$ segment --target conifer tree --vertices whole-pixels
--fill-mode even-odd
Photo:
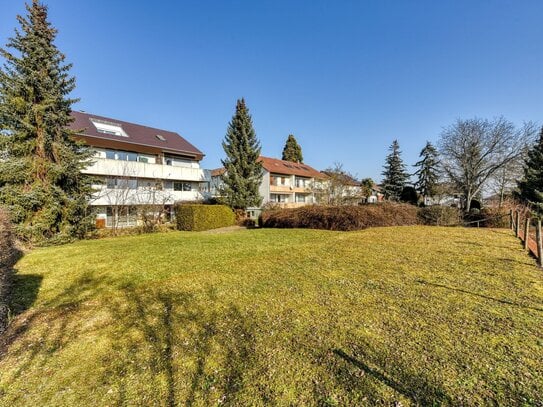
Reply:
[[[438,152],[429,140],[421,151],[419,156],[421,160],[417,162],[414,166],[418,168],[414,175],[417,175],[417,180],[414,185],[419,194],[424,197],[431,197],[436,193],[436,189],[439,179],[439,165]]]
[[[382,174],[383,176],[383,193],[385,197],[390,200],[397,201],[400,199],[401,193],[409,177],[406,171],[406,167],[402,160],[398,141],[395,139],[389,149],[390,153],[387,157]]]
[[[37,242],[47,239],[66,239],[82,235],[90,223],[90,215],[88,211],[88,200],[92,192],[91,181],[88,176],[81,174],[81,169],[88,165],[88,160],[91,156],[91,152],[73,139],[75,133],[69,130],[71,107],[76,100],[68,97],[75,86],[75,79],[68,74],[72,64],[65,63],[65,57],[54,44],[57,31],[47,19],[47,7],[34,0],[26,7],[28,15],[17,17],[20,27],[0,52],[5,61],[0,73],[0,149],[2,156],[0,163],[0,203],[9,208],[19,236],[30,241]]]
[[[237,101],[235,114],[228,126],[226,135],[222,145],[227,157],[221,161],[226,170],[223,176],[224,188],[223,192],[227,203],[234,209],[243,209],[260,206],[262,199],[259,193],[259,189],[262,179],[262,165],[259,159],[261,148],[254,129],[249,111],[243,98]]]
[[[302,151],[301,147],[297,142],[297,141],[292,133],[288,137],[283,150],[282,155],[282,160],[284,160],[298,163],[302,163],[303,161]]]
[[[539,139],[529,151],[524,167],[524,172],[523,179],[518,184],[518,195],[522,200],[535,206],[535,208],[539,213],[543,213],[543,126],[539,134]]]

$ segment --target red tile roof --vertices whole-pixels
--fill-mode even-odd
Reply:
[[[275,173],[289,175],[295,175],[303,177],[314,178],[326,178],[326,175],[304,163],[296,163],[278,159],[261,156],[260,159],[264,168],[271,173]]]
[[[198,159],[203,158],[204,154],[194,146],[177,133],[173,132],[118,120],[83,112],[73,111],[71,116],[75,119],[69,128],[79,131],[83,129],[82,135],[89,144],[92,140],[86,139],[88,138],[111,141],[117,143],[127,144],[127,149],[130,144],[156,148],[161,150],[161,151],[194,156]],[[121,127],[128,137],[105,134],[98,132],[91,119],[117,125]]]
[[[321,178],[319,179],[327,178],[327,175],[303,163],[296,163],[268,157],[260,156],[259,159],[262,163],[263,168],[269,172],[286,175],[295,175],[310,178]],[[211,176],[219,176],[225,173],[225,168],[218,168],[211,171]]]
[[[223,175],[226,171],[224,167],[220,167],[222,168],[219,168],[211,170],[211,176],[214,177],[218,176]]]

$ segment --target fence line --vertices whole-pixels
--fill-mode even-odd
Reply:
[[[509,215],[510,219],[511,230],[515,232],[515,236],[519,238],[523,243],[523,248],[531,253],[537,260],[538,267],[543,267],[543,248],[541,227],[542,227],[541,219],[534,219],[527,213],[524,222],[524,228],[521,228],[521,211],[517,210],[515,211],[511,210]],[[532,224],[532,220],[535,220],[535,239],[533,239],[530,233],[530,228]]]

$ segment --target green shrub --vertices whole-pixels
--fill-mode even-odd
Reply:
[[[6,328],[8,323],[9,313],[9,294],[13,271],[12,266],[17,260],[20,253],[16,247],[8,212],[0,208],[0,333],[1,335]]]
[[[180,204],[175,207],[177,225],[177,229],[188,231],[200,231],[235,225],[236,220],[234,212],[227,206],[223,205],[186,204]]]
[[[461,218],[461,214],[459,208],[437,205],[431,205],[433,206],[424,207],[420,208],[418,214],[421,223],[425,225],[451,226],[455,226],[460,224]]]
[[[381,203],[356,206],[307,206],[291,209],[276,209],[262,212],[262,226],[278,228],[305,228],[347,231],[364,229],[369,227],[413,225],[418,224],[417,207],[407,204]]]

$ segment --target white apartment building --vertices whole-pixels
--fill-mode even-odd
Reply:
[[[316,185],[326,179],[326,175],[304,163],[296,163],[262,156],[258,159],[262,163],[263,171],[263,176],[261,184],[259,188],[259,192],[263,199],[262,204],[274,203],[284,207],[295,207],[317,203],[317,197],[318,191]],[[211,193],[214,195],[219,195],[222,182],[221,177],[224,173],[224,168],[220,168],[215,170],[211,171]]]
[[[90,204],[96,214],[98,227],[115,227],[133,226],[137,224],[139,211],[160,206],[170,211],[174,202],[204,199],[209,190],[209,173],[199,167],[204,154],[177,133],[81,112],[72,112],[74,120],[70,127],[78,132],[78,137],[92,148],[95,153],[92,164],[82,172],[96,176],[95,193]]]

